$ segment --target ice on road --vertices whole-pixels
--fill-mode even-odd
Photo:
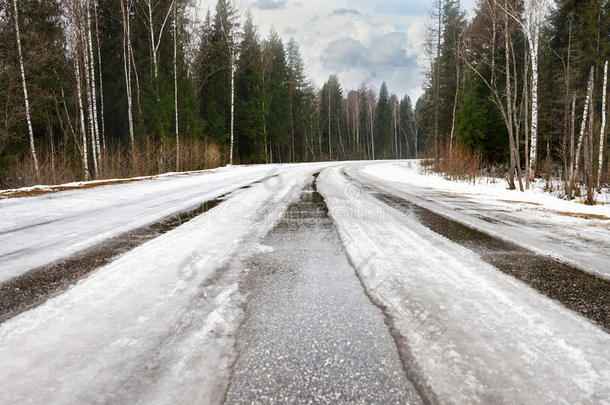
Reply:
[[[247,372],[262,373],[266,363],[257,363],[257,346],[274,356],[273,345],[237,338],[251,330],[250,338],[281,339],[284,351],[293,354],[292,339],[312,332],[298,327],[309,318],[298,318],[306,296],[321,326],[327,317],[339,336],[348,320],[369,339],[373,323],[383,332],[385,348],[395,343],[407,379],[425,403],[608,404],[610,396],[610,335],[599,326],[482,260],[478,255],[425,227],[415,216],[380,201],[344,174],[405,199],[416,199],[418,204],[483,231],[554,256],[569,255],[590,273],[605,274],[603,264],[608,262],[608,231],[601,222],[544,213],[545,203],[525,209],[485,191],[454,190],[409,170],[406,162],[334,163],[237,167],[117,185],[0,201],[0,282],[95,245],[107,239],[226,194],[225,201],[172,230],[141,245],[96,270],[63,293],[0,324],[0,404],[125,404],[222,403],[236,368],[237,348],[242,349],[244,366],[235,387],[250,391],[249,381],[265,382],[265,374],[250,380]],[[318,171],[318,191],[330,213],[319,226],[288,240],[275,227]],[[263,273],[252,296],[242,283],[256,275],[254,257],[280,262],[284,271],[302,261],[309,282],[292,285],[282,272]],[[293,307],[277,309],[283,322],[294,322],[285,330],[264,332],[274,314],[262,311],[245,320],[244,308],[265,308],[257,305],[256,296]],[[362,323],[349,319],[359,314],[323,317],[316,308],[332,311],[335,302],[346,312],[352,307],[341,296],[352,297],[375,316]],[[293,362],[316,365],[316,350],[308,350],[306,338]],[[333,396],[333,375],[308,375],[306,382],[324,378],[325,398]],[[390,330],[383,329],[380,312],[369,304],[350,270],[352,265],[368,297],[382,310]],[[275,357],[269,367],[292,367],[291,363]],[[321,247],[331,235],[334,257]],[[350,350],[330,339],[323,341],[335,350]],[[334,263],[341,263],[343,275],[333,277]],[[326,291],[334,282],[349,292]],[[275,253],[260,244],[265,240],[276,247]],[[362,356],[388,354],[371,349]],[[370,373],[382,366],[372,361]],[[267,374],[285,376],[276,368]],[[233,402],[249,401],[235,394]]]
[[[311,179],[315,166],[282,169],[274,182],[258,184],[236,195],[199,217],[137,248],[97,271],[65,293],[0,325],[0,403],[68,404],[123,403],[128,404],[218,403],[224,394],[233,358],[234,336],[241,317],[243,297],[236,287],[244,269],[234,261],[256,249],[257,242],[279,220],[287,204],[297,199],[304,184]],[[268,167],[238,181],[234,178],[232,186],[267,173]]]
[[[151,180],[144,180],[126,184],[111,185],[24,198],[0,200],[0,283],[21,274],[30,269],[47,264],[88,248],[109,238],[153,222],[165,217],[190,208],[240,187],[274,174],[276,170],[271,166],[225,168],[193,174],[161,177]]]
[[[401,338],[401,352],[410,366],[407,372],[419,385],[420,392],[427,392],[430,399],[442,403],[525,403],[550,404],[605,403],[610,397],[610,336],[597,326],[481,260],[477,255],[424,227],[408,214],[391,208],[352,186],[338,167],[323,171],[319,179],[319,190],[324,197],[347,250],[372,297],[385,308]]]

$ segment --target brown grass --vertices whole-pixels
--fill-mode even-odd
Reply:
[[[602,215],[597,214],[581,213],[568,212],[560,211],[554,211],[557,213],[561,215],[586,219],[593,220],[593,219],[602,220],[607,221],[605,220],[610,220],[610,217],[609,217]]]
[[[500,200],[498,201],[509,203],[530,204],[528,205],[540,206],[541,204],[533,202],[526,201],[508,200]]]
[[[466,147],[456,143],[451,149],[448,144],[441,149],[441,155],[437,172],[442,173],[446,179],[454,181],[459,180],[471,182],[476,182],[477,177],[480,177],[482,161],[479,153],[473,151]],[[424,171],[434,171],[434,160],[428,159],[421,162],[421,166]]]
[[[176,150],[175,143],[169,140],[156,140],[146,138],[137,142],[134,155],[129,148],[118,145],[108,146],[99,163],[99,175],[95,176],[93,161],[90,154],[89,159],[90,180],[104,180],[113,179],[106,182],[87,183],[86,185],[52,187],[48,189],[37,189],[0,193],[0,198],[45,194],[77,188],[86,188],[135,181],[130,178],[149,176],[176,171]],[[17,162],[0,174],[0,189],[14,189],[37,185],[55,185],[86,180],[79,152],[55,144],[54,150],[39,151],[40,170],[38,176],[34,170],[30,155]],[[194,139],[181,139],[180,152],[180,171],[194,171],[218,167],[226,160],[218,145]]]

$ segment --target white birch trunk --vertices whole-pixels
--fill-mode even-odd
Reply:
[[[87,36],[84,25],[84,20],[80,27],[81,41],[81,49],[83,50],[84,62],[84,66],[86,89],[89,125],[89,128],[91,139],[92,154],[94,166],[94,170],[96,177],[99,175],[99,170],[97,156],[97,151],[95,137],[96,139],[93,111],[93,105],[91,83],[91,76],[90,78],[91,71]],[[80,17],[84,19],[84,15]]]
[[[590,105],[592,104],[591,102],[593,87],[594,72],[594,68],[592,66],[591,69],[587,86],[587,92],[581,126],[575,157],[575,166],[572,172],[571,177],[571,184],[574,185],[575,178],[578,174],[579,170],[580,158],[580,154],[582,146],[587,124],[587,119]]]
[[[606,60],[604,68],[604,77],[602,93],[602,120],[600,134],[599,159],[598,164],[597,187],[599,189],[601,185],[601,181],[603,165],[603,161],[605,144],[605,133],[607,110],[606,112],[607,92],[608,68],[608,61]]]
[[[79,108],[80,120],[80,124],[82,136],[82,155],[85,180],[89,180],[90,175],[89,172],[88,161],[87,138],[87,132],[85,127],[85,123],[84,110],[82,98],[81,76],[80,57],[76,51],[74,57],[75,62],[76,76],[76,82],[78,102]]]
[[[155,47],[154,24],[153,17],[152,0],[147,0],[148,14],[148,19],[150,39],[151,52],[151,56],[153,64],[153,71],[154,77],[156,80],[158,73],[157,56]]]
[[[158,52],[165,27],[175,5],[176,1],[174,0],[169,6],[163,22],[158,34],[158,36],[155,35],[154,22],[152,0],[146,0],[146,2],[148,13],[148,20],[151,45],[151,55],[153,63],[153,71],[155,80],[158,76]]]
[[[458,100],[460,81],[460,69],[459,60],[460,59],[456,58],[456,89],[454,98],[454,102],[452,114],[452,122],[450,136],[450,157],[452,154],[453,142],[455,131],[456,116],[456,112]],[[456,51],[459,53],[459,44]]]
[[[235,62],[235,54],[234,49],[232,44],[231,49],[231,100],[230,135],[230,165],[233,165],[234,143],[234,123],[235,101],[235,69],[236,71]]]
[[[35,172],[38,177],[39,173],[39,164],[35,148],[32,123],[31,119],[29,99],[26,82],[24,64],[21,43],[21,38],[19,24],[19,17],[18,13],[17,0],[13,0],[14,12],[15,29],[19,60],[22,85],[24,96],[25,110],[29,136],[30,148],[33,160]]]
[[[134,128],[133,124],[132,101],[131,74],[130,41],[130,17],[129,15],[131,0],[121,0],[121,5],[123,21],[123,30],[124,34],[123,43],[124,68],[126,85],[126,93],[128,105],[128,120],[132,154],[133,157],[135,154],[135,149]]]
[[[177,26],[178,22],[177,15],[177,5],[178,4],[174,3],[174,53],[173,57],[174,77],[174,90],[175,112],[175,124],[176,146],[176,171],[180,171],[180,151],[179,128],[179,122],[178,99],[178,89],[177,56]]]
[[[101,165],[101,152],[99,131],[97,111],[96,77],[95,72],[95,60],[93,47],[91,23],[90,8],[90,0],[87,0],[87,39],[91,73],[90,71],[91,81],[90,85],[92,97],[93,118],[93,122],[95,137],[95,141],[96,151],[100,167]]]
[[[538,142],[537,138],[538,130],[538,61],[539,37],[539,23],[536,21],[534,31],[534,36],[531,41],[530,53],[531,57],[532,71],[532,76],[531,89],[532,93],[531,98],[531,120],[530,155],[529,161],[530,159],[528,179],[533,182],[535,176],[537,164],[537,148]]]
[[[97,1],[94,1],[94,12],[95,30],[97,46],[97,50],[99,73],[100,101],[100,119],[101,127],[100,136],[102,145],[102,149],[106,152],[105,125],[104,116],[105,118],[104,109],[103,82],[102,71],[102,66],[101,47],[99,33],[98,16],[97,5]]]

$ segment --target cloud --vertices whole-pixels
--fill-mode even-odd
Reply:
[[[330,16],[349,15],[353,15],[360,16],[361,14],[360,12],[354,9],[338,8],[340,9],[335,9],[328,15]]]
[[[252,4],[253,7],[258,9],[265,10],[271,10],[284,9],[286,6],[287,0],[258,0]]]
[[[386,81],[391,86],[391,91],[406,92],[418,87],[420,67],[416,55],[409,55],[406,49],[408,40],[406,32],[393,32],[372,38],[368,45],[352,38],[343,38],[330,42],[322,54],[322,70],[339,74],[340,78],[350,87],[355,87],[356,83],[364,82],[374,87],[378,87],[382,81]]]

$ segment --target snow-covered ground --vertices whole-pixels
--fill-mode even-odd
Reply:
[[[245,270],[239,260],[258,250],[258,240],[268,232],[279,219],[287,204],[299,198],[301,190],[318,166],[305,165],[278,169],[280,176],[272,182],[259,184],[235,195],[215,208],[187,223],[127,253],[114,262],[98,270],[65,293],[0,325],[0,402],[8,404],[26,403],[59,404],[129,403],[133,404],[218,403],[224,394],[234,355],[234,336],[242,315],[241,305],[244,299],[236,285]],[[265,175],[271,168],[252,168],[239,174],[233,169],[211,182],[199,176],[189,179],[174,179],[181,187],[168,183],[122,185],[121,190],[134,186],[140,202],[159,192],[174,189],[193,201],[201,197],[202,193],[216,194]],[[168,210],[180,201],[176,195],[159,207]],[[71,201],[78,207],[87,196],[77,194]],[[102,200],[102,190],[95,190],[94,195]]]
[[[527,403],[548,404],[609,403],[610,393],[610,336],[592,323],[486,263],[473,253],[422,226],[414,218],[393,210],[366,193],[354,190],[339,168],[332,168],[323,172],[318,181],[318,189],[325,198],[348,253],[371,296],[385,308],[401,338],[400,347],[421,390],[442,403]],[[387,176],[387,166],[368,166],[365,170]]]
[[[542,254],[548,255],[610,280],[610,205],[587,206],[573,201],[566,201],[536,189],[524,192],[508,190],[504,181],[491,182],[486,181],[476,184],[446,180],[439,175],[421,173],[418,162],[413,161],[351,166],[346,172],[365,183],[373,184],[378,188],[410,200],[430,210]]]

